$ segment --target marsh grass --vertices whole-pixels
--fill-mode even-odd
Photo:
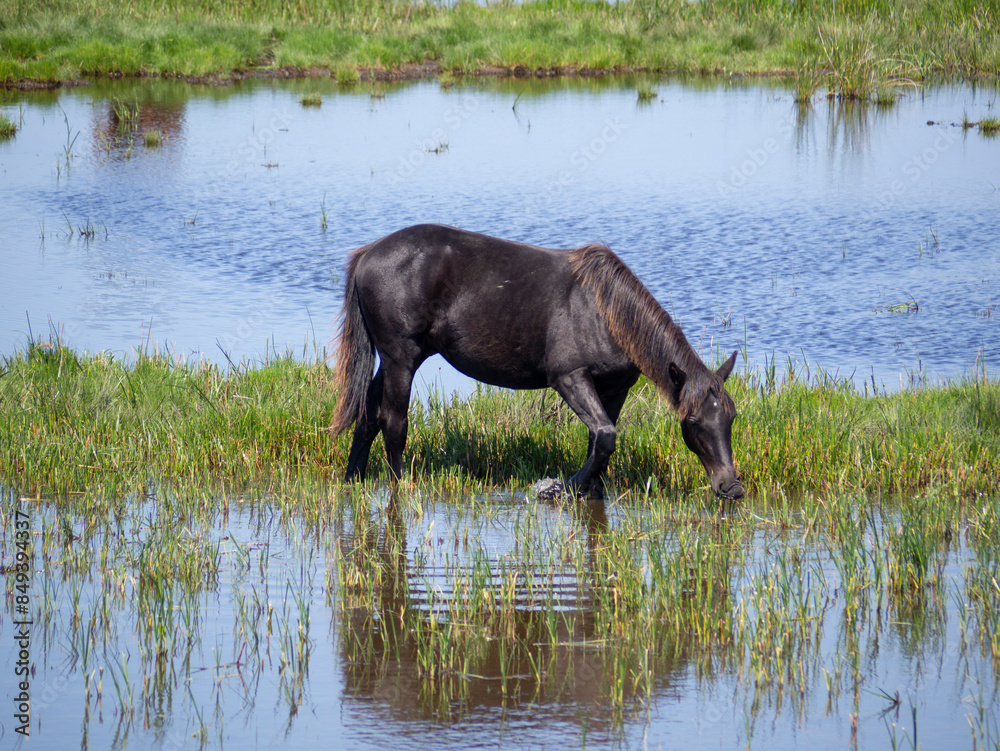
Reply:
[[[915,86],[914,78],[919,77],[919,69],[917,65],[904,59],[883,56],[884,47],[878,45],[877,40],[883,30],[875,28],[873,17],[869,15],[860,28],[844,29],[835,25],[832,31],[821,28],[817,32],[823,49],[828,87],[828,96],[851,101],[870,101],[881,107],[893,106],[898,98],[898,89],[905,86]]]
[[[136,484],[153,474],[174,478],[222,477],[240,482],[282,473],[306,470],[340,475],[351,436],[332,437],[327,430],[336,401],[331,370],[322,362],[303,363],[287,356],[256,364],[187,363],[160,352],[139,349],[128,358],[77,353],[53,338],[35,342],[0,363],[0,478],[32,491],[78,492],[109,477]],[[959,382],[889,394],[859,392],[855,383],[821,376],[807,383],[791,372],[780,382],[768,371],[734,378],[729,386],[739,412],[733,439],[734,454],[751,493],[853,492],[903,494],[935,485],[965,496],[995,492],[1000,472],[999,386],[983,372]],[[414,482],[429,478],[442,488],[528,487],[540,477],[556,477],[576,469],[587,442],[586,429],[553,391],[511,392],[482,387],[463,400],[439,394],[412,403],[406,460]],[[677,422],[655,387],[643,380],[632,392],[619,421],[619,446],[611,461],[609,482],[613,489],[676,494],[702,490],[707,483],[698,460],[684,447]],[[380,438],[372,452],[373,477],[385,474]]]
[[[868,71],[887,67],[882,61],[911,60],[919,76],[930,70],[996,75],[1000,66],[996,0],[917,0],[911,3],[886,3],[869,0],[835,4],[788,3],[781,0],[717,0],[708,4],[628,0],[618,3],[578,3],[561,0],[534,0],[522,3],[431,3],[376,0],[288,5],[269,0],[251,4],[235,1],[208,5],[186,0],[167,6],[147,0],[125,3],[52,1],[41,10],[27,0],[9,0],[0,11],[0,81],[25,79],[59,80],[85,75],[152,74],[226,77],[231,71],[275,67],[330,70],[338,81],[352,82],[378,71],[434,61],[444,73],[470,73],[492,67],[521,71],[642,69],[657,72],[726,73],[788,72],[804,59],[828,57],[845,96],[869,84]]]
[[[161,129],[150,129],[143,132],[143,139],[144,145],[148,148],[156,148],[164,145],[168,139]]]
[[[115,98],[112,103],[112,112],[116,128],[119,133],[129,133],[134,131],[138,128],[141,111],[141,106],[137,100],[131,100],[120,98]]]
[[[987,117],[979,121],[978,125],[978,129],[981,134],[992,137],[1000,135],[1000,117]]]
[[[825,77],[823,72],[815,62],[802,61],[796,66],[794,99],[797,104],[805,104],[811,102],[817,91],[822,84]]]
[[[960,503],[933,493],[897,503],[863,496],[805,496],[791,512],[782,504],[762,500],[720,524],[692,506],[679,515],[633,497],[617,502],[614,523],[606,526],[576,512],[528,505],[511,521],[512,510],[488,513],[518,541],[515,561],[487,553],[490,541],[469,518],[483,512],[480,499],[465,497],[466,510],[458,522],[435,527],[404,510],[408,522],[393,521],[375,504],[354,519],[367,533],[346,536],[335,552],[342,579],[337,590],[349,664],[361,666],[377,695],[398,695],[408,664],[418,676],[423,710],[439,712],[462,705],[480,684],[498,683],[503,703],[573,701],[581,682],[598,689],[599,703],[624,710],[649,704],[658,676],[687,663],[708,682],[721,674],[733,676],[751,728],[762,715],[808,716],[811,695],[825,685],[828,715],[848,696],[855,720],[871,677],[871,651],[890,633],[911,653],[937,650],[952,590],[946,564],[957,555],[963,560],[970,599],[986,599],[977,621],[964,624],[959,649],[971,660],[994,660],[996,625],[987,605],[997,597],[982,588],[988,579],[968,556],[959,556],[958,529],[995,555],[991,517],[970,518]],[[407,557],[403,531],[409,523],[435,530]],[[423,495],[421,515],[451,500]]]
[[[652,482],[612,498],[605,509],[539,501],[496,488],[448,490],[432,477],[391,494],[377,484],[346,486],[328,483],[307,467],[241,482],[203,476],[155,481],[129,491],[118,476],[105,475],[82,493],[4,501],[0,537],[6,547],[13,532],[11,503],[33,515],[37,644],[65,650],[69,661],[54,668],[86,708],[84,730],[108,722],[137,737],[167,717],[189,717],[202,741],[213,716],[235,725],[243,713],[265,705],[282,721],[306,715],[313,685],[323,692],[329,663],[315,670],[315,651],[334,640],[347,696],[452,722],[484,702],[510,712],[539,702],[575,705],[606,726],[621,729],[632,712],[650,711],[663,685],[687,674],[702,688],[723,692],[744,717],[747,743],[764,724],[801,722],[831,716],[881,730],[880,710],[899,701],[878,688],[886,653],[895,651],[935,665],[948,650],[990,687],[1000,672],[999,520],[996,495],[964,497],[954,487],[936,486],[912,495],[825,492],[794,495],[763,490],[723,517],[698,494],[663,494]],[[995,689],[986,688],[966,711],[975,738],[986,737],[996,725]],[[41,363],[58,373],[83,366],[67,357]],[[957,636],[941,637],[950,618],[961,619]]]
[[[12,138],[16,133],[18,129],[18,125],[9,118],[4,113],[0,112],[0,139]]]
[[[637,87],[637,101],[640,103],[650,103],[656,99],[658,95],[657,91],[650,82],[642,82]]]
[[[688,669],[705,683],[731,676],[749,740],[764,717],[806,717],[820,691],[829,709],[870,723],[871,655],[882,642],[898,642],[908,654],[936,654],[947,619],[959,618],[959,654],[1000,675],[1000,525],[997,514],[1000,389],[983,371],[961,382],[894,393],[860,393],[850,381],[764,372],[733,377],[727,384],[740,412],[733,443],[750,494],[739,507],[721,509],[704,488],[704,474],[655,388],[643,381],[625,404],[606,510],[526,498],[523,491],[535,479],[574,468],[587,442],[580,422],[551,391],[509,393],[483,387],[464,400],[436,394],[413,404],[407,459],[412,471],[393,496],[377,483],[348,486],[326,481],[341,472],[348,443],[326,432],[336,399],[328,366],[282,357],[262,363],[190,364],[144,347],[125,359],[76,353],[52,337],[5,359],[0,367],[0,465],[3,479],[37,503],[38,621],[43,643],[63,644],[88,712],[111,711],[130,733],[147,724],[180,679],[189,695],[173,702],[207,734],[205,706],[253,705],[260,690],[292,717],[309,703],[310,665],[325,626],[316,620],[331,612],[350,690],[408,702],[440,717],[456,717],[484,685],[495,689],[501,707],[551,700],[607,709],[613,723],[653,702],[660,677]],[[969,723],[983,738],[997,720],[986,710]],[[0,514],[1,534],[11,531],[8,513]]]

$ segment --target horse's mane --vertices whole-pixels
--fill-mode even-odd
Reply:
[[[666,394],[682,418],[693,411],[712,387],[723,390],[721,379],[705,366],[678,326],[626,264],[604,244],[590,244],[570,252],[570,264],[576,279],[594,294],[599,312],[603,318],[611,336],[646,376]],[[686,375],[685,388],[679,388],[670,373],[672,364]]]

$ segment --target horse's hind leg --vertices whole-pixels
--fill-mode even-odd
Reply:
[[[365,477],[372,443],[381,429],[380,418],[381,405],[383,398],[384,372],[380,366],[368,388],[366,399],[366,405],[365,416],[363,420],[359,419],[356,423],[349,455],[345,479],[349,481],[356,480],[363,481]]]
[[[394,482],[402,476],[402,458],[405,447],[408,425],[408,410],[412,380],[416,366],[411,367],[393,362],[386,370],[382,403],[379,416],[390,473]]]

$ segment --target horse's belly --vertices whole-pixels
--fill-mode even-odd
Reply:
[[[542,358],[524,358],[517,356],[517,352],[471,352],[458,346],[446,346],[439,349],[440,354],[454,367],[461,372],[479,381],[499,387],[515,389],[531,389],[547,387],[548,381]]]

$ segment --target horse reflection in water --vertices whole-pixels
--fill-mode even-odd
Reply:
[[[513,560],[505,576],[498,573],[500,561],[490,561],[494,576],[485,583],[495,601],[493,608],[465,601],[470,594],[461,584],[476,577],[474,562],[440,568],[434,563],[410,558],[404,521],[393,496],[379,523],[367,527],[367,534],[342,536],[341,550],[347,553],[338,565],[355,568],[359,579],[379,581],[374,599],[365,590],[342,599],[340,629],[348,695],[389,705],[398,719],[436,714],[442,703],[458,700],[467,708],[501,706],[508,698],[593,706],[600,700],[603,658],[596,650],[579,647],[594,637],[594,591],[590,581],[579,579],[575,570],[554,576],[552,571],[532,572]],[[468,639],[450,637],[452,648],[463,654],[464,674],[448,665],[429,667],[420,642],[438,647],[430,631],[447,628],[447,622],[457,614],[480,626],[465,629]],[[588,569],[608,523],[601,505],[575,507],[588,537]],[[540,683],[535,668],[545,665],[546,679]],[[547,622],[554,617],[558,632],[552,635]],[[563,646],[540,648],[539,643],[548,640]],[[446,662],[442,654],[431,659]]]
[[[604,504],[561,505],[538,502],[531,513],[539,528],[558,529],[556,543],[568,558],[547,559],[545,541],[520,542],[535,549],[535,555],[518,546],[515,517],[526,514],[524,504],[513,504],[490,521],[490,534],[478,536],[462,523],[477,524],[464,512],[455,520],[433,507],[401,513],[397,493],[391,493],[384,509],[373,508],[364,490],[338,533],[338,640],[351,714],[380,723],[378,733],[407,733],[407,721],[481,716],[484,722],[505,723],[506,711],[529,705],[533,723],[544,717],[574,724],[585,720],[593,733],[610,732],[616,724],[615,706],[645,698],[645,691],[663,692],[688,669],[689,647],[677,645],[665,650],[655,637],[621,640],[617,625],[622,595],[619,582],[604,565],[610,540]],[[727,590],[728,575],[717,571],[710,584]],[[470,550],[456,551],[455,541],[468,534]],[[648,685],[635,677],[643,669],[649,669]],[[707,584],[692,573],[691,588]],[[407,525],[419,519],[419,528],[407,534]]]
[[[733,501],[745,493],[731,454],[731,427],[737,411],[723,384],[735,364],[736,352],[716,371],[706,368],[677,325],[613,251],[602,245],[589,245],[570,251],[541,248],[439,225],[419,225],[398,231],[355,251],[349,261],[336,366],[339,399],[331,428],[336,434],[355,424],[346,473],[347,480],[365,478],[371,444],[381,431],[393,482],[402,474],[412,378],[424,359],[438,352],[457,370],[486,383],[513,389],[554,388],[586,425],[589,432],[587,455],[582,467],[568,479],[569,487],[582,496],[603,497],[603,475],[616,444],[616,422],[630,389],[643,373],[659,387],[679,414],[684,442],[701,460],[716,496]]]

